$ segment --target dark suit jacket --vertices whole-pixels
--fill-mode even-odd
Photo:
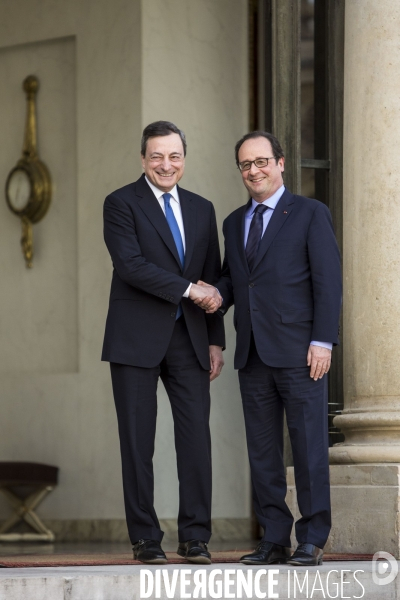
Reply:
[[[237,333],[237,343],[235,357],[235,368],[240,369],[246,365],[252,329],[259,355],[263,362],[272,367],[293,367],[306,366],[306,358],[310,341],[316,341],[338,343],[338,329],[342,295],[340,257],[328,208],[319,201],[295,195],[285,190],[276,207],[261,241],[253,272],[249,272],[244,247],[244,228],[245,214],[250,202],[229,215],[223,225],[225,240],[225,258],[223,266],[223,275],[217,286],[224,299],[224,310],[235,304],[234,323]]]
[[[209,345],[225,346],[223,319],[219,314],[207,315],[189,299],[181,298],[191,281],[196,283],[199,279],[215,285],[220,275],[220,254],[214,208],[210,201],[179,187],[179,194],[185,233],[186,249],[184,270],[182,270],[174,240],[163,211],[143,176],[137,181],[115,191],[106,198],[104,206],[104,237],[113,262],[114,269],[102,356],[102,360],[141,367],[153,367],[159,364],[166,353],[174,328],[177,306],[181,302],[187,328],[199,362],[204,369],[210,369]]]

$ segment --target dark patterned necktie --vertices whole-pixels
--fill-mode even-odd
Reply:
[[[259,247],[262,235],[263,229],[263,214],[269,207],[260,203],[256,208],[254,212],[250,227],[245,250],[248,264],[250,272],[252,271]]]

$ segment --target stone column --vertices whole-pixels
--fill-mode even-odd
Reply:
[[[345,441],[330,450],[333,517],[333,527],[330,542],[330,551],[367,552],[385,550],[399,557],[398,513],[400,461],[400,94],[399,82],[400,64],[400,5],[398,0],[365,0],[346,3],[345,26],[344,143],[344,324],[343,328],[345,391],[345,407],[342,415],[336,417],[335,424],[345,434]]]

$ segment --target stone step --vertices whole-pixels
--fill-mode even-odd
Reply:
[[[354,562],[328,562],[321,566],[306,569],[277,565],[259,568],[233,564],[216,564],[208,566],[181,565],[149,566],[115,566],[0,569],[0,600],[121,600],[168,599],[201,598],[208,599],[263,598],[268,599],[311,598],[315,600],[330,598],[361,598],[365,600],[391,600],[400,598],[398,579],[384,583],[398,567],[398,563],[387,565],[386,570],[377,574],[373,573],[374,563],[366,561]]]

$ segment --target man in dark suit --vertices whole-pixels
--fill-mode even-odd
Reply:
[[[254,552],[241,558],[241,562],[248,564],[269,564],[277,562],[308,566],[322,563],[323,551],[331,526],[328,454],[327,373],[330,367],[332,345],[338,344],[338,328],[341,303],[341,275],[340,258],[329,211],[325,205],[315,200],[291,194],[283,185],[284,155],[278,140],[269,133],[258,131],[246,135],[235,145],[236,159],[244,184],[252,197],[246,205],[236,210],[224,221],[225,255],[222,279],[216,284],[223,298],[223,311],[235,304],[234,323],[237,333],[235,366],[238,370],[244,413],[252,480],[255,512],[264,532],[263,540]],[[289,549],[293,517],[285,502],[286,482],[283,460],[283,416],[285,410],[293,454],[298,503],[302,517],[296,522],[297,549],[291,558]],[[207,308],[207,301],[198,300],[198,304]]]
[[[209,382],[219,375],[223,365],[222,348],[225,343],[222,316],[207,313],[193,302],[208,296],[206,305],[209,310],[217,310],[222,298],[212,285],[202,286],[195,283],[200,279],[214,284],[220,276],[220,255],[214,207],[208,200],[176,186],[184,172],[186,145],[185,135],[172,123],[160,121],[148,125],[143,132],[141,154],[144,173],[139,180],[115,191],[106,198],[104,209],[104,236],[114,267],[102,359],[111,363],[111,373],[120,439],[126,518],[135,558],[143,562],[161,564],[167,561],[160,544],[163,536],[153,504],[153,459],[157,408],[156,386],[160,377],[168,394],[173,414],[179,484],[178,553],[192,562],[210,564],[207,543],[211,535],[211,453],[209,423],[210,401]]]

